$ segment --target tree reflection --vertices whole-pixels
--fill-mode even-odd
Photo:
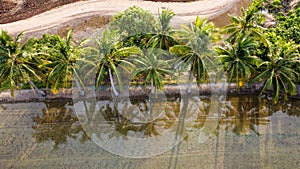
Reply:
[[[261,125],[265,125],[269,123],[270,121],[268,117],[270,113],[270,108],[265,105],[269,104],[263,100],[259,100],[255,97],[247,96],[239,95],[241,96],[234,97],[230,97],[228,101],[227,100],[226,105],[224,108],[224,112],[226,115],[225,119],[220,120],[220,127],[224,129],[225,130],[230,130],[237,135],[248,135],[253,134],[260,135],[258,131],[258,126]]]
[[[170,100],[163,103],[159,101],[150,102],[141,99],[139,100],[126,100],[117,102],[111,101],[102,101],[98,106],[97,111],[90,111],[95,113],[88,113],[88,119],[97,123],[98,124],[102,121],[93,121],[95,114],[101,113],[108,125],[97,127],[99,128],[94,130],[101,130],[102,133],[110,138],[115,137],[121,137],[125,140],[127,136],[138,137],[154,137],[162,134],[164,131],[172,128],[180,116],[181,100]],[[250,135],[252,134],[259,135],[258,128],[259,125],[266,125],[270,123],[269,117],[277,111],[281,111],[290,115],[299,117],[300,112],[299,101],[292,101],[282,104],[273,105],[266,99],[259,100],[255,97],[241,95],[236,97],[229,97],[223,109],[223,114],[219,123],[219,127],[216,132],[211,134],[217,135],[220,130],[226,130],[238,135]],[[72,102],[47,102],[42,112],[42,116],[32,117],[34,124],[32,127],[34,131],[33,136],[38,143],[50,140],[54,142],[54,148],[58,148],[60,144],[66,144],[69,138],[77,139],[82,143],[90,139],[84,131],[72,109]],[[189,127],[198,128],[202,128],[208,116],[210,104],[209,100],[201,99],[201,102],[189,101],[195,105],[188,105],[185,128]],[[189,126],[189,118],[197,119]],[[120,134],[111,133],[112,129]],[[91,104],[89,107],[94,106],[94,110],[96,106]],[[159,115],[154,112],[161,112]],[[4,109],[4,105],[0,106]]]
[[[124,100],[116,102],[111,101],[104,103],[103,101],[100,105],[99,111],[96,113],[101,113],[105,120],[119,133],[124,137],[129,135],[130,132],[132,135],[136,134],[135,137],[149,137],[156,136],[160,135],[161,131],[167,129],[171,128],[174,124],[179,115],[180,102],[176,101],[165,102],[155,101],[150,103],[145,100]],[[118,135],[112,134],[112,135],[108,134],[110,138]],[[155,110],[160,109],[161,110],[160,115],[156,113],[160,111]],[[110,129],[106,131],[111,131]]]
[[[6,110],[6,107],[1,104],[3,103],[0,103],[0,108],[3,108],[1,109]]]
[[[55,143],[54,148],[58,149],[60,144],[64,144],[68,142],[68,138],[77,139],[82,143],[90,139],[83,130],[82,126],[79,123],[77,118],[72,109],[69,105],[71,105],[71,102],[49,102],[45,103],[45,107],[42,111],[43,115],[41,116],[33,117],[33,122],[35,123],[32,127],[34,131],[33,136],[38,143],[44,142],[50,140]]]

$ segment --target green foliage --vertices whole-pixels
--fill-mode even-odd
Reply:
[[[271,29],[270,32],[273,32],[281,38],[287,41],[292,40],[296,42],[298,44],[300,44],[300,8],[298,8],[298,9],[290,11],[286,16],[282,15],[277,16],[277,20],[278,20],[276,27]]]
[[[282,10],[283,8],[283,2],[282,4],[281,0],[275,0],[271,1],[271,2],[269,6],[269,9],[273,11],[277,11],[278,12]]]
[[[279,0],[275,0],[271,2],[266,2],[262,3],[258,0],[252,3],[247,10],[243,10],[241,16],[237,17],[231,17],[232,23],[225,27],[223,32],[229,35],[225,47],[218,47],[216,48],[224,65],[225,71],[227,71],[229,75],[229,81],[239,82],[240,87],[251,78],[251,82],[261,82],[260,96],[270,88],[273,93],[273,100],[276,104],[282,93],[285,99],[286,99],[289,94],[295,94],[299,71],[299,45],[297,45],[299,36],[299,22],[297,14],[297,11],[290,11],[285,17],[282,13],[275,17],[277,24],[275,28],[269,28],[268,31],[260,26],[265,19],[259,13],[258,9],[266,9],[285,12],[287,8],[283,7],[284,3]]]
[[[212,38],[212,33],[214,33],[216,29],[212,24],[208,24],[206,19],[201,20],[198,16],[194,23],[189,25],[190,26],[183,25],[183,30],[179,31],[177,34],[179,41],[184,45],[176,45],[170,48],[170,52],[177,55],[179,57],[178,64],[183,70],[189,68],[190,73],[190,79],[192,73],[196,77],[197,85],[199,86],[201,82],[209,81],[209,76],[208,65],[213,64],[212,57],[211,59],[212,52],[210,49]]]
[[[133,61],[135,66],[135,70],[133,73],[134,76],[139,76],[139,77],[143,76],[144,78],[144,85],[149,84],[151,84],[151,93],[154,94],[154,88],[156,92],[157,89],[163,90],[163,77],[166,75],[172,75],[174,71],[171,71],[171,66],[168,62],[168,60],[163,59],[163,55],[168,55],[165,51],[154,48],[151,48],[146,50],[144,55],[140,57],[135,58]]]
[[[270,43],[267,38],[265,34],[265,29],[261,25],[263,20],[262,15],[258,11],[258,7],[262,4],[258,1],[252,2],[247,9],[242,9],[242,13],[241,16],[230,16],[232,22],[228,25],[223,28],[223,33],[230,36],[226,40],[224,47],[216,47],[216,50],[220,57],[221,61],[224,65],[224,69],[228,74],[228,82],[235,82],[239,84],[239,87],[243,87],[255,73],[258,66],[262,61],[268,59],[266,56],[270,50]]]
[[[286,98],[296,92],[296,85],[299,84],[300,60],[299,54],[300,30],[300,8],[288,11],[283,1],[275,0],[271,2],[255,0],[247,9],[243,9],[241,16],[231,16],[232,22],[220,31],[205,19],[196,18],[195,22],[189,25],[183,25],[180,30],[172,30],[171,21],[175,13],[168,9],[161,12],[156,20],[150,12],[134,6],[118,14],[112,18],[109,29],[104,31],[101,39],[96,39],[97,47],[86,48],[85,41],[76,45],[72,39],[70,30],[64,39],[58,35],[45,34],[39,40],[32,38],[21,44],[21,34],[14,39],[3,30],[0,39],[0,84],[1,90],[11,88],[11,95],[14,96],[14,91],[27,85],[34,87],[36,82],[50,87],[55,94],[59,88],[70,87],[72,79],[76,81],[77,86],[84,87],[82,74],[87,75],[93,74],[90,84],[96,83],[97,90],[103,84],[110,84],[115,95],[119,94],[115,86],[117,82],[120,91],[122,91],[124,81],[122,76],[134,75],[126,78],[144,80],[144,85],[151,85],[151,93],[158,89],[163,89],[163,82],[165,78],[170,78],[174,71],[170,71],[172,67],[178,68],[178,72],[189,71],[189,79],[191,83],[193,74],[196,78],[197,86],[210,81],[210,67],[217,67],[216,61],[220,60],[224,69],[227,73],[229,82],[237,82],[241,88],[248,81],[261,83],[260,96],[269,90],[273,92],[273,101],[277,102],[282,94]],[[266,29],[261,26],[265,19],[258,9],[267,9],[281,9],[275,16],[276,25],[272,28]],[[170,65],[170,53],[178,57],[174,65]],[[221,33],[227,37],[223,42],[219,43]],[[211,50],[214,45],[216,53]],[[87,55],[87,49],[91,52]],[[281,11],[282,5],[285,9]],[[214,57],[217,53],[218,57]]]
[[[271,42],[274,43],[277,41],[282,39],[288,41],[292,40],[298,44],[300,43],[300,12],[300,8],[296,7],[292,9],[290,5],[291,1],[279,0],[275,0],[271,1],[266,1],[259,6],[259,9],[266,11],[273,15],[274,18],[276,23],[274,27],[269,28],[266,34]]]
[[[258,66],[259,66],[262,61],[260,58],[254,55],[255,51],[258,47],[258,43],[255,41],[253,37],[244,36],[241,40],[233,44],[229,43],[225,43],[225,47],[217,47],[216,50],[224,66],[224,70],[228,73],[228,81],[231,82],[237,82],[239,85],[239,87],[243,87],[245,83],[247,83],[249,79],[254,73],[257,67]]]
[[[80,44],[76,45],[72,40],[71,29],[67,34],[65,38],[61,38],[60,36],[56,35],[45,35],[41,40],[44,45],[42,49],[42,55],[44,55],[43,63],[39,67],[47,71],[47,86],[51,86],[52,92],[57,93],[59,88],[64,87],[70,87],[72,79],[74,74],[75,79],[79,81],[80,85],[84,86],[78,72],[78,68],[79,62],[85,62],[85,58],[82,58],[82,54],[84,51],[84,45],[86,41],[82,41]]]
[[[291,4],[291,0],[262,0],[264,1],[258,0],[254,0],[259,3],[260,2],[261,4],[260,9],[266,9],[271,13],[276,15],[281,13],[281,14],[285,13],[285,14],[291,9],[290,2]]]
[[[31,47],[36,43],[36,39],[32,38],[27,41],[22,46],[21,41],[22,33],[20,33],[14,40],[6,31],[2,31],[0,38],[0,88],[3,84],[10,89],[11,95],[14,96],[15,89],[21,88],[24,84],[28,84],[33,87],[32,80],[41,80],[40,76],[36,70],[36,63],[39,61],[34,57],[34,53]]]
[[[175,14],[172,10],[168,9],[167,10],[163,10],[159,15],[159,21],[160,25],[158,29],[161,34],[169,34],[169,33],[172,29],[172,28],[170,24],[171,19],[175,16]]]
[[[141,35],[143,34],[155,32],[156,27],[155,27],[157,23],[153,15],[150,11],[146,11],[141,8],[137,6],[134,6],[129,8],[123,12],[118,13],[117,15],[113,16],[110,23],[109,28],[112,31],[116,31],[122,35],[122,38],[127,37]]]
[[[105,78],[105,77],[109,76],[110,82],[113,89],[115,95],[119,95],[115,88],[113,78],[113,74],[116,78],[119,86],[121,91],[122,91],[123,87],[122,79],[121,79],[119,70],[117,68],[119,64],[124,65],[124,71],[133,66],[130,62],[126,60],[126,57],[131,56],[138,55],[142,53],[140,49],[139,48],[134,46],[128,47],[126,47],[118,46],[120,36],[119,35],[116,31],[110,32],[112,31],[106,30],[103,33],[103,37],[99,40],[96,41],[98,45],[98,49],[96,54],[97,62],[96,84],[97,90],[101,84]]]
[[[149,36],[148,35],[149,40],[147,40],[146,48],[147,47],[151,47],[158,48],[166,50],[169,50],[170,47],[175,45],[179,44],[175,38],[171,35],[175,32],[172,29],[170,21],[175,15],[176,14],[172,11],[168,9],[167,10],[163,10],[159,15],[158,22],[159,23],[158,25],[157,32],[153,34],[148,34]]]
[[[146,47],[148,40],[154,35],[157,30],[157,21],[154,17],[152,13],[141,8],[137,6],[133,6],[122,12],[121,12],[112,17],[109,27],[110,32],[117,32],[120,36],[120,42],[122,46],[126,46],[128,47],[133,46],[137,46],[141,48]]]
[[[269,45],[267,39],[265,38],[263,28],[260,26],[263,20],[262,15],[258,13],[257,4],[255,1],[254,3],[250,4],[250,5],[246,10],[242,8],[242,12],[241,16],[230,16],[232,23],[231,23],[223,28],[223,33],[228,34],[229,34],[229,38],[226,40],[232,44],[233,44],[237,41],[239,41],[245,37],[243,36],[250,36],[261,42],[264,46],[268,46]]]
[[[261,72],[251,81],[258,82],[262,81],[263,85],[261,89],[260,95],[261,97],[262,93],[268,89],[272,89],[274,94],[273,95],[273,101],[277,104],[281,92],[283,92],[284,99],[287,99],[288,94],[292,95],[296,94],[296,83],[299,77],[299,68],[297,72],[297,69],[300,65],[300,56],[298,51],[299,45],[296,45],[292,42],[285,43],[282,41],[275,44],[272,50],[269,61],[263,62],[260,67],[261,67]]]

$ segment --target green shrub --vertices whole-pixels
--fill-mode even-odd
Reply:
[[[121,12],[116,15],[112,17],[109,27],[110,30],[117,31],[124,37],[131,36],[133,36],[147,33],[151,33],[155,31],[157,23],[156,20],[153,15],[150,11],[143,10],[143,9],[137,6],[133,6],[122,12]]]

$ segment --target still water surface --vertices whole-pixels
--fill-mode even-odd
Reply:
[[[264,99],[259,101],[255,96],[228,97],[217,112],[210,108],[211,104],[208,98],[202,97],[190,99],[184,115],[181,111],[184,107],[183,100],[176,98],[160,101],[154,103],[147,100],[133,100],[116,104],[111,101],[98,101],[96,105],[86,104],[86,109],[94,109],[93,113],[88,113],[83,110],[77,111],[78,103],[70,101],[17,103],[11,104],[6,103],[0,104],[0,168],[131,168],[198,168],[297,168],[300,164],[300,100],[294,100],[276,105]],[[131,148],[127,144],[131,139],[142,140],[142,143],[137,142],[131,142]],[[144,158],[136,158],[145,154],[150,157]]]

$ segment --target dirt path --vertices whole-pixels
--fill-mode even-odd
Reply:
[[[109,17],[121,11],[125,10],[131,6],[136,5],[151,11],[157,15],[158,11],[159,10],[167,8],[172,9],[176,13],[176,17],[173,20],[173,24],[176,25],[192,22],[195,18],[195,16],[206,17],[213,20],[219,16],[229,13],[234,14],[238,14],[240,3],[249,0],[208,0],[186,3],[171,3],[155,2],[136,0],[89,0],[87,1],[81,1],[59,7],[24,20],[17,21],[12,23],[4,24],[0,24],[0,29],[4,29],[12,34],[16,34],[22,31],[29,34],[33,34],[38,32],[57,33],[58,28],[66,25],[71,28],[77,26],[82,19],[80,18],[88,18],[98,16]]]

